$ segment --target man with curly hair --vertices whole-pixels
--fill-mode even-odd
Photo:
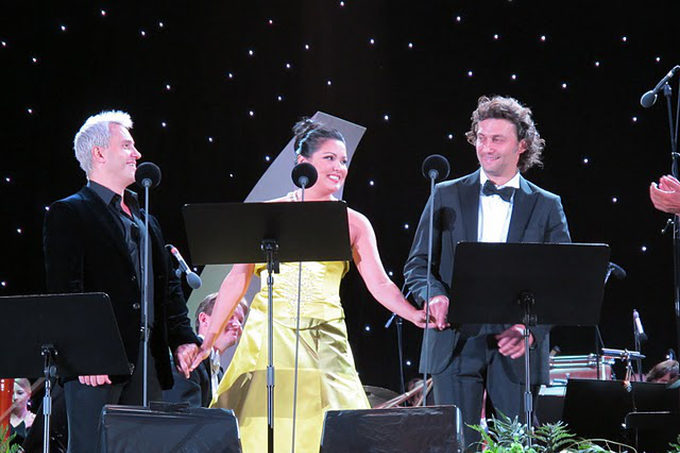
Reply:
[[[541,158],[545,142],[540,136],[533,121],[531,110],[512,98],[497,96],[491,98],[484,96],[479,99],[477,109],[473,112],[471,129],[466,135],[470,143],[475,147],[480,169],[466,176],[438,184],[422,215],[404,272],[406,281],[419,303],[424,303],[427,289],[427,259],[430,203],[434,203],[433,268],[431,276],[430,310],[439,328],[430,331],[423,349],[430,357],[426,365],[421,359],[421,371],[433,375],[436,404],[454,404],[462,410],[464,424],[479,424],[485,391],[494,410],[511,417],[520,416],[524,411],[524,349],[522,325],[460,325],[448,316],[450,290],[456,245],[459,241],[556,243],[571,242],[567,223],[559,197],[527,181],[521,174],[532,167],[542,165]],[[549,326],[530,327],[532,385],[536,388],[548,381]],[[479,434],[466,426],[465,435],[468,445],[479,441]],[[493,275],[488,275],[489,283],[493,283]]]

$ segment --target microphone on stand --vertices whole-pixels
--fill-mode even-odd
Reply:
[[[143,188],[153,188],[157,187],[160,183],[162,176],[160,168],[155,164],[150,162],[146,162],[138,166],[135,173],[135,180],[137,184]]]
[[[436,181],[442,180],[448,177],[450,170],[450,166],[448,161],[445,157],[435,154],[427,157],[423,163],[422,168],[422,173],[426,179],[432,179]]]
[[[303,189],[303,194],[305,189],[313,186],[316,182],[318,178],[318,173],[316,169],[311,163],[304,162],[294,166],[291,174],[294,184],[298,187]]]
[[[144,203],[145,207],[143,238],[142,245],[142,259],[143,263],[142,270],[142,298],[143,302],[142,319],[143,364],[142,405],[148,407],[148,393],[149,341],[150,337],[149,326],[149,306],[151,302],[149,299],[149,270],[151,249],[149,243],[149,217],[150,213],[149,204],[149,190],[158,186],[161,180],[161,170],[157,165],[150,162],[145,162],[138,166],[135,172],[135,182],[144,189],[145,195],[145,199]]]
[[[643,94],[640,100],[640,104],[645,108],[649,108],[656,102],[657,98],[657,93],[662,90],[664,86],[673,76],[679,69],[680,71],[680,66],[676,66],[670,70],[653,89]]]
[[[171,244],[167,244],[165,247],[174,257],[178,261],[179,267],[177,270],[177,276],[179,276],[183,273],[185,273],[187,282],[192,289],[198,289],[202,284],[202,280],[197,274],[193,272],[184,259],[177,248]]]
[[[633,310],[634,332],[636,337],[639,338],[639,341],[646,341],[648,338],[644,330],[639,313],[636,309]]]
[[[435,181],[444,179],[449,176],[450,166],[448,161],[445,157],[435,154],[427,157],[423,163],[422,168],[422,172],[426,179],[430,180],[429,216],[428,241],[426,295],[425,299],[426,325],[423,336],[423,347],[425,352],[423,362],[423,369],[428,371],[429,367],[429,354],[427,348],[429,332],[427,325],[430,319],[431,277],[432,271],[432,261],[433,240],[432,238],[434,226],[434,203]],[[427,383],[427,371],[423,372],[423,382]],[[425,403],[425,398],[423,398],[423,406]]]

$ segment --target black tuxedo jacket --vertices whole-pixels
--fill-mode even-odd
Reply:
[[[424,209],[404,271],[406,282],[419,304],[424,303],[427,289],[427,254],[430,204],[434,202],[433,261],[430,297],[440,295],[449,296],[453,272],[455,248],[460,241],[477,241],[478,231],[478,216],[480,192],[480,169],[473,173],[458,179],[437,184],[433,195]],[[520,176],[520,186],[514,197],[507,242],[559,243],[571,241],[565,216],[559,197],[538,187]],[[429,351],[429,365],[425,368],[421,355],[421,372],[437,374],[444,370],[452,359],[454,349],[460,336],[460,325],[455,325],[456,319],[448,319],[453,327],[443,331],[431,330],[428,334],[428,342],[424,346]],[[531,329],[535,342],[531,353],[532,383],[544,383],[548,382],[549,326],[538,326]],[[523,382],[523,359],[512,359],[502,356],[508,367],[514,369],[517,380]],[[489,283],[493,285],[493,276],[489,276]],[[449,304],[455,304],[455,300],[451,300]]]
[[[138,362],[142,305],[140,286],[118,221],[97,194],[87,186],[77,193],[52,204],[46,215],[43,233],[45,260],[48,292],[56,293],[104,292],[109,295],[128,359],[132,365]],[[152,334],[150,340],[150,351],[154,358],[158,377],[162,388],[171,388],[173,381],[168,346],[173,350],[181,344],[198,343],[187,316],[187,309],[180,281],[173,271],[169,255],[165,249],[161,229],[155,218],[150,216],[149,221],[154,277],[154,314]],[[119,382],[125,377],[112,377]]]

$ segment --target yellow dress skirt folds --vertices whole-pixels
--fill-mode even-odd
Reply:
[[[370,408],[369,403],[358,376],[349,343],[339,293],[340,281],[349,268],[347,262],[309,262],[302,264],[301,304],[298,384],[295,443],[295,453],[318,453],[320,444],[324,413],[328,410]],[[267,272],[265,265],[256,265],[255,274],[261,277],[261,289],[253,300],[241,340],[230,364],[220,384],[212,406],[233,409],[238,419],[243,453],[265,453],[267,448],[267,398],[266,373],[268,362],[268,332],[267,323],[268,291],[266,283]],[[296,323],[299,263],[280,263],[280,274],[274,274],[273,304],[274,308],[274,322],[273,331],[275,380],[274,395],[274,438],[276,452],[291,452],[292,441]]]

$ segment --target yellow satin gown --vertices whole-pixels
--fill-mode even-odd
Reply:
[[[295,439],[295,453],[319,453],[324,413],[328,410],[371,408],[357,373],[349,343],[339,293],[340,282],[350,266],[345,262],[309,262],[302,264],[301,304],[298,384]],[[266,371],[268,363],[268,335],[267,318],[268,296],[266,266],[256,265],[255,274],[261,277],[261,289],[252,302],[250,312],[239,345],[219,387],[211,406],[233,409],[238,419],[243,453],[264,453],[267,449],[267,400]],[[275,450],[284,453],[291,452],[292,437],[296,319],[299,263],[280,263],[280,274],[274,274],[273,304],[274,308],[274,432]]]

